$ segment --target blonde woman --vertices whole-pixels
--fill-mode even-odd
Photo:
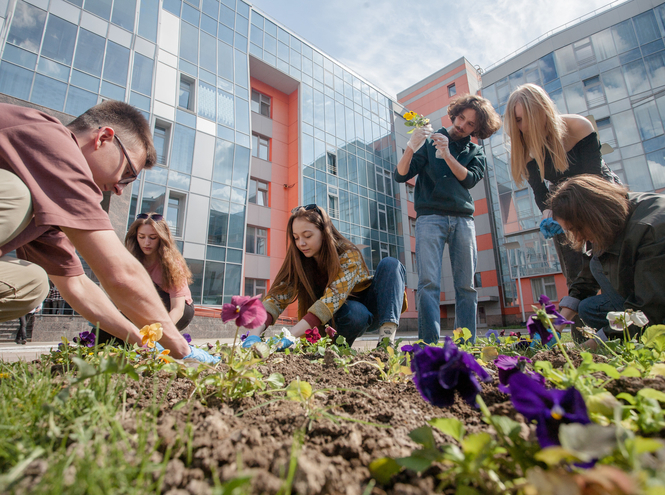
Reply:
[[[168,312],[171,319],[180,331],[187,327],[194,317],[194,307],[189,285],[191,283],[192,275],[183,257],[176,246],[168,225],[161,214],[152,212],[138,214],[136,219],[129,228],[125,238],[125,244],[127,248],[143,265],[150,276]]]
[[[572,285],[586,261],[583,254],[570,248],[567,244],[563,229],[552,217],[547,205],[548,197],[563,180],[582,174],[590,174],[602,177],[611,182],[620,182],[617,176],[607,167],[602,158],[598,136],[589,120],[582,116],[573,114],[559,114],[554,103],[542,87],[532,84],[526,84],[519,87],[511,94],[507,103],[504,118],[504,126],[510,141],[510,154],[512,178],[519,187],[527,180],[533,191],[536,202],[543,215],[539,228],[546,238],[554,238],[555,245],[569,289],[569,295],[561,299],[560,306],[569,308],[576,312],[581,296],[579,284]]]

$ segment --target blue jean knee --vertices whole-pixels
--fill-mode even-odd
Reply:
[[[334,315],[335,328],[339,334],[345,337],[349,345],[352,345],[356,338],[364,334],[371,326],[374,318],[372,313],[363,303],[356,301],[351,301],[347,300],[338,310]]]
[[[405,268],[401,262],[395,258],[391,257],[387,257],[382,259],[377,267],[372,283],[362,302],[372,314],[374,317],[373,322],[369,329],[373,330],[378,328],[385,323],[391,322],[399,325],[399,323],[406,284],[406,273]]]
[[[623,311],[623,304],[620,305],[606,294],[602,294],[593,296],[580,301],[578,308],[578,313],[582,321],[585,325],[598,330],[608,325],[607,313],[613,311]]]

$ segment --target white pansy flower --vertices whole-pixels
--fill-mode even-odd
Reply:
[[[645,326],[646,326],[649,321],[648,319],[642,311],[636,311],[636,312],[631,313],[630,318],[634,324],[641,328]]]
[[[633,322],[627,314],[626,312],[622,311],[616,312],[608,312],[607,317],[611,328],[615,330],[621,331],[624,329],[624,325],[629,327]]]

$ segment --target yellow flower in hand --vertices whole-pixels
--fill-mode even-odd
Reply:
[[[166,362],[170,361],[165,357],[170,353],[170,350],[166,349],[164,349],[157,357],[161,360],[165,362]]]
[[[161,323],[153,323],[155,324],[145,326],[140,330],[140,334],[142,337],[142,347],[147,345],[150,349],[155,347],[155,342],[159,341],[162,337],[163,333]]]
[[[412,120],[417,114],[411,110],[404,115],[404,118],[408,121]]]

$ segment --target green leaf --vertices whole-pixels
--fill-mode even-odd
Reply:
[[[79,371],[78,375],[78,379],[81,380],[95,376],[97,374],[97,370],[93,366],[89,364],[84,360],[77,357],[73,357],[72,360],[77,366]]]
[[[491,362],[498,356],[498,352],[496,347],[494,346],[484,346],[481,352],[481,359],[486,362]],[[494,335],[493,333],[492,336]]]
[[[665,403],[665,393],[659,391],[652,388],[644,388],[640,390],[636,394],[643,397],[653,399]]]
[[[188,400],[181,400],[172,407],[172,411],[177,411],[183,408],[188,402]]]
[[[551,447],[547,447],[537,452],[534,456],[537,460],[543,462],[549,466],[555,466],[563,462],[570,462],[579,460],[572,452],[560,446],[553,446]]]
[[[491,435],[485,432],[480,432],[472,434],[466,436],[461,442],[464,453],[476,456],[489,445],[492,440]]]
[[[288,386],[286,392],[288,400],[301,401],[306,400],[310,398],[312,394],[312,388],[310,384],[305,381],[301,381],[298,377],[298,379],[292,381]]]
[[[139,376],[135,369],[131,364],[127,364],[122,370],[122,373],[127,375],[134,380],[137,381],[139,380]]]
[[[422,445],[426,448],[435,448],[435,441],[432,430],[429,426],[423,426],[413,430],[409,433],[409,437],[415,442]]]
[[[594,423],[586,424],[572,423],[570,424],[562,424],[559,429],[559,438],[563,448],[577,457],[585,461],[602,458],[611,454],[617,445],[617,430],[615,426],[604,426]]]
[[[266,384],[272,388],[280,388],[284,387],[285,383],[285,379],[281,373],[273,373],[265,380]]]
[[[624,400],[630,404],[633,405],[637,404],[635,399],[631,394],[624,392],[617,395],[616,398]]]
[[[621,375],[614,366],[604,363],[594,363],[588,365],[589,371],[598,371],[603,372],[609,377],[614,379],[618,379]]]
[[[469,486],[457,486],[456,489],[456,495],[481,495],[481,492],[480,492],[474,488]]]
[[[665,325],[652,325],[645,330],[642,335],[641,340],[643,344],[647,347],[652,347],[652,344],[661,336],[665,336]]]
[[[620,373],[621,377],[636,377],[638,378],[642,376],[640,371],[636,368],[632,366],[628,366]]]
[[[634,439],[634,445],[636,454],[651,453],[655,452],[665,447],[665,445],[662,441],[652,438],[647,438],[636,436]]]
[[[649,372],[650,377],[651,376],[655,376],[659,375],[661,376],[665,376],[665,363],[657,363],[656,365],[655,363]]]
[[[441,452],[434,448],[427,448],[413,451],[411,456],[395,459],[399,465],[417,472],[421,472],[429,468],[433,462],[439,460],[441,456]]]
[[[521,430],[521,424],[505,416],[492,416],[492,423],[497,429],[500,433],[511,438],[517,433],[518,434]]]
[[[389,484],[392,477],[402,469],[400,465],[393,459],[388,457],[384,457],[375,460],[370,463],[368,467],[372,477],[377,480],[380,484],[385,485]]]
[[[269,345],[264,342],[255,343],[252,347],[255,352],[263,359],[267,358],[270,354],[270,349]]]
[[[458,441],[461,441],[464,436],[466,431],[462,422],[454,418],[436,418],[429,421],[428,423],[439,430],[443,433],[447,435],[452,437]]]
[[[110,358],[102,358],[100,364],[100,371],[103,373],[116,373],[118,370],[118,363],[116,359]]]

